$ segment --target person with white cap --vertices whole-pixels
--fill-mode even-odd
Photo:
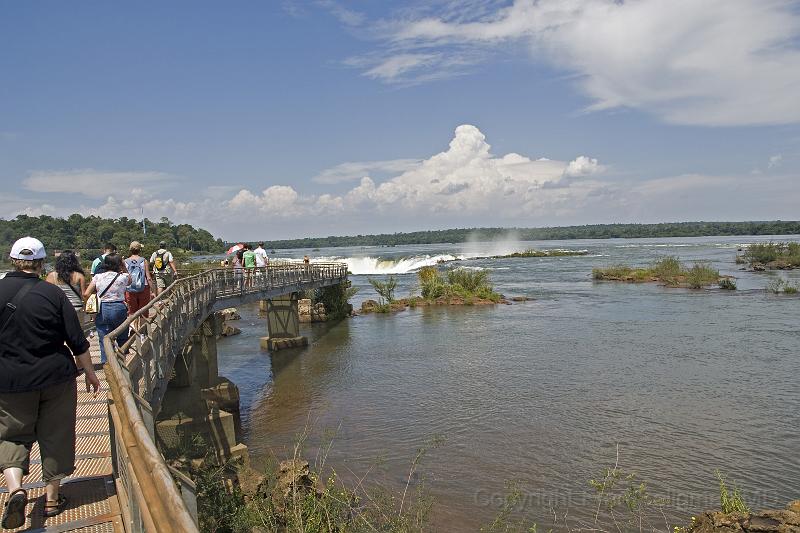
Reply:
[[[75,431],[77,396],[76,379],[80,368],[84,370],[87,391],[93,389],[96,396],[100,384],[92,366],[89,347],[74,307],[61,289],[40,279],[46,254],[43,244],[35,238],[25,237],[13,243],[10,256],[15,270],[0,280],[0,396],[0,465],[6,481],[9,495],[3,510],[1,526],[8,529],[18,528],[26,522],[27,491],[22,488],[22,478],[29,473],[31,448],[35,440],[39,443],[43,479],[46,484],[46,499],[42,510],[45,517],[55,516],[65,509],[67,499],[59,493],[61,480],[75,471]]]

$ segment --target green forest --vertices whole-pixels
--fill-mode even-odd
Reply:
[[[16,239],[28,235],[41,239],[49,253],[69,249],[92,253],[99,251],[105,243],[113,243],[122,251],[126,251],[130,242],[137,240],[143,243],[147,249],[154,249],[162,239],[167,242],[169,248],[191,252],[224,252],[224,245],[221,239],[215,239],[213,235],[204,229],[197,229],[187,224],[174,224],[164,217],[157,222],[144,219],[144,229],[141,221],[123,217],[118,219],[107,219],[95,216],[85,217],[76,213],[65,218],[56,218],[46,215],[35,217],[20,215],[12,220],[0,220],[0,244],[3,250],[8,250]],[[5,258],[7,252],[2,254]]]
[[[575,226],[535,228],[470,228],[373,235],[363,235],[339,237],[335,236],[286,240],[267,241],[266,246],[273,249],[338,247],[347,246],[389,246],[415,244],[460,243],[470,240],[486,241],[504,238],[511,232],[520,240],[545,240],[635,238],[712,236],[749,235],[779,235],[800,234],[800,221],[752,221],[748,222],[692,222],[645,224],[606,224]]]

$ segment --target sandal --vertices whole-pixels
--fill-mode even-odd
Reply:
[[[7,529],[13,529],[21,527],[25,522],[25,510],[28,502],[27,493],[24,489],[17,489],[10,494],[3,513],[2,520],[2,528]]]
[[[55,501],[46,500],[43,512],[43,516],[46,518],[57,516],[59,514],[64,511],[68,502],[67,498],[62,495],[59,495],[58,499]]]

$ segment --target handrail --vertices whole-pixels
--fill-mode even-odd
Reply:
[[[104,351],[109,355],[105,373],[111,389],[116,416],[112,418],[114,469],[123,485],[125,495],[132,500],[126,530],[136,532],[197,532],[195,517],[190,513],[163,457],[155,443],[155,418],[159,412],[175,360],[189,337],[215,309],[215,305],[226,300],[267,299],[281,294],[342,283],[347,277],[347,266],[342,263],[293,264],[289,263],[251,269],[244,276],[230,268],[212,269],[174,281],[167,289],[104,338]],[[130,329],[134,333],[119,347],[115,341]]]

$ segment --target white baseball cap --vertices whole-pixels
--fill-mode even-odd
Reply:
[[[38,239],[31,237],[24,237],[17,240],[13,245],[9,256],[13,259],[29,260],[44,259],[46,256],[46,252],[43,243]]]

